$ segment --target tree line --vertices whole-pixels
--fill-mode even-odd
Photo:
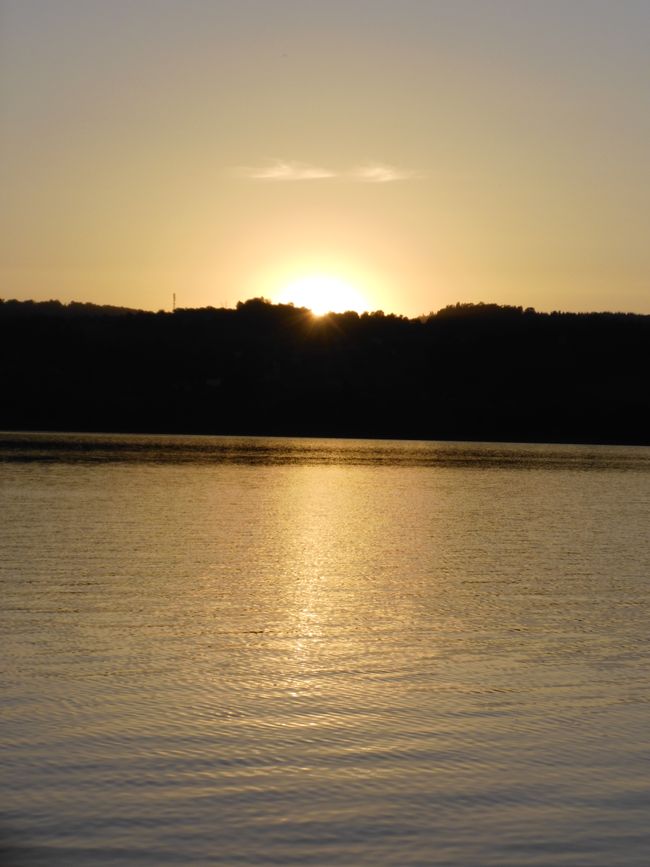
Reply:
[[[336,436],[554,442],[650,443],[648,369],[650,316],[620,313],[540,313],[530,308],[489,304],[457,304],[416,319],[376,312],[331,314],[318,318],[305,309],[252,298],[233,309],[201,308],[157,313],[89,304],[0,300],[0,429]]]

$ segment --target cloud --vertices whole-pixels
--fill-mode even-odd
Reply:
[[[277,160],[269,165],[257,168],[242,168],[239,173],[251,179],[274,181],[297,181],[327,179],[336,177],[336,173],[324,168],[301,163]]]
[[[340,172],[318,166],[297,162],[292,162],[281,160],[275,160],[265,166],[255,167],[240,167],[234,171],[238,176],[253,180],[274,181],[298,181],[339,179],[353,182],[385,184],[391,182],[407,180],[423,176],[410,171],[404,170],[388,164],[376,162],[367,163],[346,172]]]
[[[403,170],[386,164],[378,163],[369,163],[358,168],[353,172],[353,177],[360,181],[372,183],[384,183],[412,179],[416,175],[412,172]]]

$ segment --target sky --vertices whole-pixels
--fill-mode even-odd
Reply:
[[[320,287],[349,287],[366,299],[367,307],[414,317],[457,302],[493,302],[549,310],[620,310],[650,313],[650,2],[641,0],[128,0],[0,0],[0,297],[87,301],[156,310],[182,307],[231,306],[252,296],[286,300],[287,288],[318,278]]]

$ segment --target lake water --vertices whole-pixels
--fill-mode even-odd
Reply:
[[[186,437],[3,434],[0,438],[0,560],[3,681],[0,828],[5,865],[437,865],[577,865],[625,867],[650,863],[650,448]]]

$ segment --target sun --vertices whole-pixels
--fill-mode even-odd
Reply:
[[[308,307],[317,317],[330,312],[337,313],[352,311],[359,313],[369,311],[368,302],[358,290],[345,281],[335,276],[323,274],[312,274],[300,278],[286,285],[277,295],[277,302],[282,303],[291,303],[299,307]]]

